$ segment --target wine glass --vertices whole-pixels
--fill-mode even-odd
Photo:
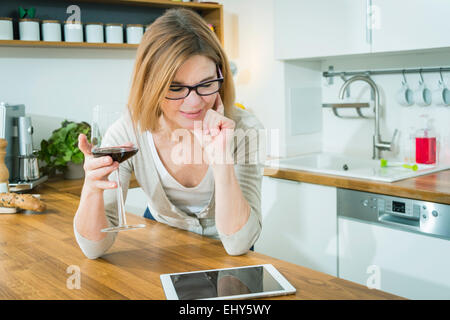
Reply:
[[[120,163],[134,156],[139,150],[134,146],[119,146],[115,145],[106,138],[109,129],[114,130],[111,126],[127,113],[126,109],[122,108],[122,110],[116,105],[112,107],[109,103],[108,105],[95,105],[93,112],[92,130],[91,137],[92,149],[91,151],[94,157],[110,156],[113,160]],[[120,180],[119,167],[113,171],[113,174],[117,183],[116,194],[117,192],[117,205],[119,222],[118,226],[105,228],[100,231],[104,232],[115,232],[136,229],[145,227],[145,224],[137,224],[131,225],[127,224],[126,219],[123,196]]]

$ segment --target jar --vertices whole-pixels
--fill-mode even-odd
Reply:
[[[126,31],[127,41],[128,44],[139,44],[142,38],[143,34],[143,25],[141,24],[128,24],[127,27]]]
[[[29,41],[40,41],[39,19],[30,19],[26,18],[28,19],[19,19],[19,32],[20,40]]]
[[[59,20],[43,20],[42,23],[42,27],[43,41],[61,41],[61,26]]]
[[[91,43],[103,43],[104,41],[103,23],[86,23],[86,42]]]
[[[415,139],[416,143],[415,147],[416,153],[416,162],[419,164],[429,164],[431,165],[436,163],[437,139],[436,134],[431,125],[432,119],[429,119],[428,115],[420,115],[424,123],[423,128],[419,129],[416,133]]]
[[[106,24],[105,30],[106,32],[106,42],[109,43],[123,43],[123,24],[115,23]]]
[[[13,40],[13,27],[12,18],[6,17],[0,17],[0,40]]]
[[[83,30],[81,22],[77,21],[73,20],[75,21],[66,21],[64,27],[64,37],[66,42],[83,42]]]

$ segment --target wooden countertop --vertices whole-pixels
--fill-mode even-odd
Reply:
[[[148,226],[143,229],[123,232],[119,234],[112,248],[101,258],[94,260],[87,259],[82,253],[75,240],[73,230],[73,218],[80,198],[72,192],[79,181],[51,181],[40,186],[34,191],[40,193],[48,208],[44,213],[30,213],[0,214],[0,299],[165,299],[159,276],[164,273],[242,266],[267,263],[272,264],[298,289],[295,295],[276,297],[270,299],[399,299],[399,297],[376,290],[303,267],[253,252],[240,256],[229,256],[225,251],[220,241],[198,235],[130,214],[127,217],[130,223],[144,223]],[[81,274],[80,289],[67,289],[67,282],[72,273],[67,271],[70,266],[79,267]]]
[[[446,204],[450,204],[450,170],[443,171],[390,183],[359,179],[332,175],[320,174],[304,171],[288,169],[277,169],[266,167],[263,174],[270,177],[330,186],[361,191],[402,197]]]

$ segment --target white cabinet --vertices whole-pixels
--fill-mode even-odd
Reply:
[[[310,58],[368,53],[393,52],[450,47],[450,0],[412,0],[408,1],[386,0],[319,0],[315,1],[305,0],[283,0],[274,2],[275,40],[275,57],[280,60]]]
[[[370,53],[370,43],[366,35],[366,0],[281,0],[276,0],[274,4],[275,34],[275,58],[280,59],[294,59],[363,53]]]
[[[450,1],[446,0],[414,0],[404,1],[382,0],[372,0],[373,14],[372,27],[372,52],[381,52],[411,50],[445,47],[450,47]]]
[[[255,246],[255,251],[280,259],[333,275],[337,276],[337,239],[336,188],[273,178],[264,176],[262,186],[262,232]]]
[[[380,289],[384,291],[411,299],[450,299],[450,240],[446,240],[391,228],[339,217],[338,221],[339,239],[339,277],[348,280]]]

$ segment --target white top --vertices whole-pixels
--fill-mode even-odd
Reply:
[[[164,190],[170,202],[180,209],[188,214],[198,214],[209,204],[214,188],[214,177],[211,168],[209,167],[205,176],[197,186],[193,187],[186,187],[180,184],[166,169],[159,156],[151,133],[147,132],[150,147],[153,159]]]
[[[163,187],[155,165],[156,160],[153,156],[147,134],[136,134],[130,115],[125,115],[110,128],[102,141],[106,145],[122,145],[130,141],[139,147],[139,152],[134,156],[120,164],[120,179],[122,186],[122,197],[126,201],[129,183],[134,171],[136,179],[144,192],[152,214],[157,221],[173,227],[189,231],[204,236],[220,239],[227,253],[231,255],[238,255],[246,253],[259,237],[262,227],[261,200],[261,188],[265,159],[260,157],[259,148],[250,147],[256,144],[260,146],[264,144],[259,134],[249,135],[249,139],[239,139],[237,144],[233,151],[233,157],[238,157],[234,167],[236,177],[243,195],[251,207],[249,219],[241,229],[232,234],[223,234],[216,228],[215,219],[215,204],[214,190],[208,205],[199,215],[189,215],[170,202]],[[78,233],[75,222],[78,216],[75,214],[73,227],[77,242],[85,256],[91,259],[95,259],[105,254],[113,245],[117,236],[118,232],[107,233],[106,237],[98,241],[91,240]],[[246,110],[235,107],[225,110],[225,115],[236,123],[235,132],[264,129],[262,125],[255,116]],[[106,189],[103,193],[106,219],[109,226],[117,226],[119,222],[117,210],[117,189]],[[256,163],[252,159],[259,159]]]

